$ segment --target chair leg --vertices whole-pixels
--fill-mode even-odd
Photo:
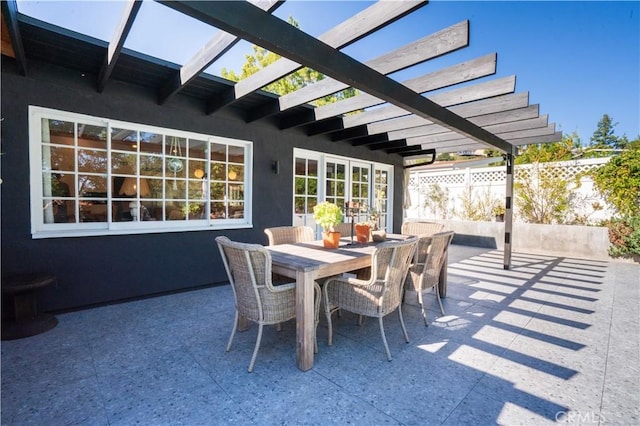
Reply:
[[[239,318],[238,312],[236,309],[233,325],[232,331],[227,345],[226,350],[228,352],[230,350],[235,333],[237,329],[238,320]]]
[[[315,301],[314,302],[314,316],[315,320],[314,329],[314,353],[318,354],[318,349],[317,330],[319,323],[319,313],[320,305],[322,294],[321,289],[317,282],[314,282]]]
[[[332,346],[332,325],[331,314],[328,296],[328,286],[326,283],[323,290],[323,295],[325,310],[325,314],[327,319],[328,327],[328,346]]]
[[[403,318],[401,303],[398,307],[398,311],[400,323],[402,328],[405,339],[408,344],[410,342],[409,338],[405,325]]]
[[[384,331],[383,318],[381,315],[379,318],[378,316],[381,334],[383,342],[386,352],[388,361],[392,361],[392,357],[387,343],[386,336]]]
[[[443,315],[445,315],[445,310],[444,312],[443,306],[441,300],[440,294],[439,287],[437,284],[435,287],[436,298],[439,304],[442,316]]]
[[[254,367],[254,365],[257,355],[261,341],[262,334],[263,328],[263,324],[259,322],[258,334],[255,347],[253,353],[248,369],[248,372],[252,372]]]
[[[418,301],[421,309],[421,313],[423,317],[423,320],[426,326],[428,327],[427,315],[426,314],[424,307],[422,290],[421,290],[417,292]]]

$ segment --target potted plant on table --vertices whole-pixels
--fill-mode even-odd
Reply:
[[[318,204],[313,208],[315,222],[324,229],[323,236],[323,240],[325,248],[336,248],[339,246],[340,232],[335,231],[334,227],[343,221],[343,212],[336,204],[324,201]]]

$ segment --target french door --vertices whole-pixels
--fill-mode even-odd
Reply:
[[[355,222],[375,219],[380,229],[392,229],[391,203],[393,199],[391,192],[393,167],[389,165],[342,157],[338,157],[308,150],[294,149],[294,184],[292,225],[307,225],[317,229],[313,216],[313,207],[322,201],[332,202],[344,209],[349,201],[357,204],[361,208],[353,212]],[[351,219],[345,216],[345,222]]]

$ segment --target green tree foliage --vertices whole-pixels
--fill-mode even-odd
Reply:
[[[281,56],[256,45],[252,45],[253,54],[245,54],[246,61],[243,65],[240,74],[222,67],[221,74],[222,77],[236,82],[246,78],[280,59]],[[282,95],[293,92],[301,88],[326,78],[324,74],[306,67],[304,67],[262,88],[264,90],[275,94]],[[358,92],[353,88],[347,88],[340,92],[325,96],[314,101],[312,103],[319,106],[335,102],[342,99],[355,96]],[[299,29],[299,24],[294,18],[289,17],[288,22]]]
[[[439,161],[450,161],[454,160],[454,156],[451,153],[445,152],[438,155],[436,160]]]
[[[515,164],[545,163],[548,162],[572,160],[575,150],[580,148],[580,139],[575,132],[570,135],[564,135],[562,141],[550,143],[523,146],[515,160]]]
[[[635,217],[640,216],[640,138],[628,143],[628,148],[620,154],[612,157],[610,161],[592,172],[591,175],[598,190],[609,204],[613,206],[622,217]]]

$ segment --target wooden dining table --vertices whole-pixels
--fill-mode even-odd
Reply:
[[[296,349],[297,365],[300,370],[306,371],[312,368],[314,364],[314,330],[315,326],[314,313],[314,280],[366,268],[371,266],[371,255],[378,243],[351,243],[349,239],[342,239],[338,249],[324,249],[322,240],[309,242],[276,245],[267,247],[272,256],[272,272],[296,279]],[[387,241],[406,239],[405,235],[387,234]]]

